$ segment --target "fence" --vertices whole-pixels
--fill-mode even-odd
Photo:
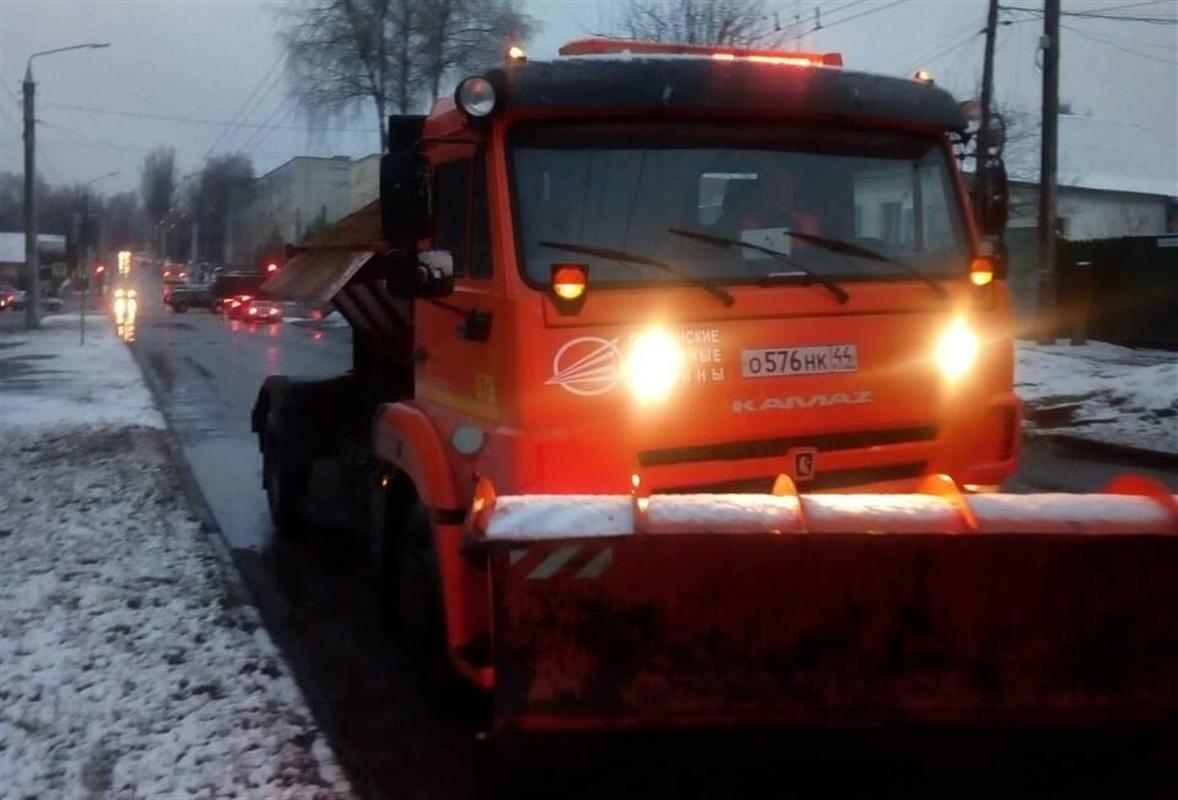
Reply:
[[[1080,241],[1060,240],[1057,270],[1059,312],[1057,333],[1062,336],[1084,331],[1089,338],[1128,346],[1178,349],[1178,235],[1172,234]]]

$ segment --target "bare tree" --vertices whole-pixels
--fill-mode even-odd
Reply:
[[[159,147],[147,153],[141,175],[141,192],[145,209],[151,222],[158,225],[171,208],[177,181],[174,149],[166,147]]]
[[[115,193],[104,201],[101,215],[103,230],[103,240],[114,249],[138,249],[142,232],[142,212],[137,195],[132,191]]]
[[[250,157],[242,152],[210,157],[199,174],[189,202],[198,233],[197,247],[201,253],[219,253],[222,261],[227,259],[227,242],[229,235],[229,219],[234,209],[241,208],[248,200],[254,172]]]
[[[382,149],[387,138],[387,116],[390,109],[402,114],[411,112],[423,98],[436,98],[445,80],[457,72],[497,61],[510,43],[523,41],[536,29],[535,21],[521,12],[522,0],[314,0],[290,5],[285,12],[286,25],[280,35],[287,54],[287,68],[294,95],[306,111],[319,115],[340,116],[370,103],[378,118]]]
[[[629,0],[623,11],[619,32],[630,38],[666,42],[678,42],[688,44],[774,47],[780,43],[784,35],[776,21],[776,16],[767,12],[765,0]]]
[[[415,70],[417,9],[413,0],[316,0],[292,5],[285,12],[286,24],[280,36],[287,55],[287,71],[294,95],[307,111],[336,117],[371,101],[378,120],[382,148],[385,140],[387,108],[393,107],[400,113],[408,113],[419,95],[420,77]]]
[[[509,45],[525,43],[535,32],[538,26],[534,18],[522,12],[521,0],[424,0],[420,4],[424,12],[420,24],[423,58],[422,71],[431,97],[437,99],[444,81],[459,72],[471,71],[501,60]]]

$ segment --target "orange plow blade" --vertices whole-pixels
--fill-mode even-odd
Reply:
[[[1151,489],[1140,496],[958,496],[947,483],[935,495],[761,496],[537,497],[477,501],[475,537],[487,553],[492,582],[496,723],[499,730],[555,730],[712,725],[767,725],[809,728],[936,724],[1083,725],[1178,722],[1178,509],[1172,496]]]

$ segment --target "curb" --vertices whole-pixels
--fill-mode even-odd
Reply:
[[[181,486],[186,496],[192,503],[202,523],[211,533],[215,533],[218,545],[232,563],[232,554],[224,540],[223,533],[207,499],[203,493],[191,465],[183,452],[183,448],[174,429],[167,418],[160,396],[158,384],[142,360],[134,347],[124,343],[139,371],[165,424],[163,430],[165,443],[169,454],[177,468]]]
[[[1087,438],[1073,434],[1057,433],[1035,433],[1034,438],[1065,449],[1078,452],[1100,460],[1124,462],[1130,465],[1172,470],[1178,470],[1178,453],[1151,450],[1134,446],[1100,441]]]

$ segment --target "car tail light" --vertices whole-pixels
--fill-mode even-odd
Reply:
[[[248,309],[248,313],[251,315],[257,315],[258,311],[257,307],[252,306]]]

